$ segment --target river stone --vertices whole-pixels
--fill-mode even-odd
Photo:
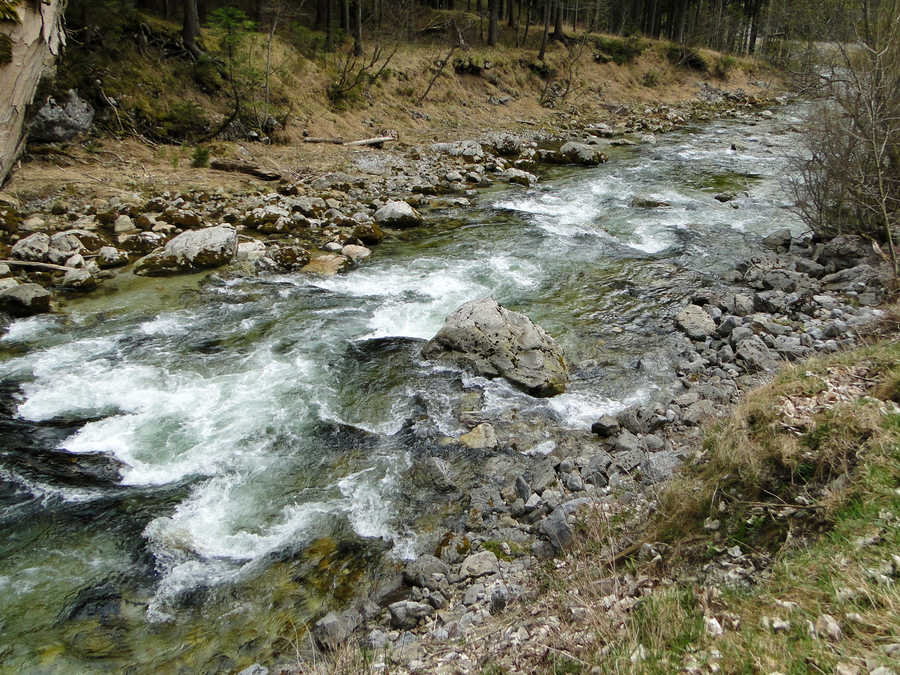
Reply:
[[[47,257],[52,263],[61,264],[73,255],[85,250],[85,247],[77,236],[68,232],[61,232],[51,236],[49,246]]]
[[[488,449],[495,448],[498,443],[494,428],[490,423],[483,423],[478,425],[470,431],[460,436],[458,440],[464,446],[470,449]]]
[[[82,291],[90,291],[95,289],[99,285],[97,280],[88,270],[82,269],[72,268],[67,271],[62,281],[61,285],[66,289]]]
[[[447,563],[432,555],[426,554],[409,563],[404,571],[404,578],[408,584],[434,590],[438,589],[441,584],[440,581],[450,573],[450,569]]]
[[[375,222],[367,222],[361,223],[354,228],[351,234],[351,238],[358,239],[368,246],[376,245],[382,241],[384,237],[384,232]]]
[[[702,308],[696,305],[691,304],[686,307],[676,315],[675,320],[679,328],[691,338],[697,340],[703,339],[711,335],[716,331],[716,327],[715,323],[709,314]]]
[[[631,199],[630,206],[633,208],[658,208],[670,206],[670,203],[662,200],[644,196],[636,196]]]
[[[491,551],[483,551],[469,555],[463,562],[458,573],[462,578],[476,578],[487,575],[499,573],[499,564],[496,555]]]
[[[442,143],[436,143],[431,146],[434,150],[456,157],[460,157],[469,162],[473,162],[478,161],[484,158],[484,150],[479,142],[472,140],[465,140],[461,141]]]
[[[790,248],[792,237],[791,231],[787,227],[774,232],[763,238],[761,242],[763,246],[773,251],[781,253],[786,253]]]
[[[19,241],[12,247],[11,256],[16,259],[37,262],[47,261],[50,248],[50,237],[47,233],[37,232]]]
[[[318,644],[327,649],[333,651],[342,646],[359,624],[360,618],[359,614],[351,609],[340,614],[332,611],[313,625],[313,634]]]
[[[216,226],[199,230],[186,231],[169,241],[165,246],[142,258],[135,265],[135,274],[149,276],[156,276],[216,267],[229,263],[237,254],[237,234],[234,228],[226,226]]]
[[[549,335],[526,316],[503,308],[493,298],[484,298],[464,304],[448,317],[440,331],[423,347],[423,358],[447,361],[487,377],[503,377],[519,388],[535,396],[548,397],[564,392],[568,381],[568,369],[559,346]]]
[[[372,251],[368,248],[363,246],[349,244],[342,247],[341,253],[352,261],[357,262],[370,256]]]
[[[19,285],[19,282],[14,278],[9,277],[0,278],[0,292],[2,292]]]
[[[606,155],[594,146],[575,142],[567,142],[560,147],[559,154],[571,163],[590,166],[599,164],[606,161]]]
[[[538,181],[537,177],[533,174],[523,170],[515,168],[509,168],[504,170],[503,175],[509,183],[522,185],[528,187]]]
[[[591,432],[601,437],[608,437],[618,433],[620,426],[617,418],[610,415],[605,415],[591,425]]]
[[[70,89],[67,93],[65,98],[59,105],[52,97],[40,108],[30,123],[29,134],[29,140],[34,141],[51,143],[67,141],[79,134],[85,132],[90,128],[94,118],[94,110],[90,104],[79,97],[75,91]]]
[[[0,309],[16,317],[24,317],[49,311],[51,293],[38,284],[30,283],[21,284],[0,292]]]
[[[350,259],[342,255],[330,253],[312,257],[301,269],[301,271],[328,277],[333,276],[347,269],[351,263]]]
[[[376,222],[380,225],[391,227],[409,227],[418,225],[422,223],[422,217],[414,208],[404,201],[391,201],[386,204],[377,210],[374,216]]]

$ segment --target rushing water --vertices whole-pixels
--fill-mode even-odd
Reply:
[[[383,243],[361,269],[328,280],[295,275],[240,279],[133,280],[117,293],[74,302],[67,314],[19,320],[0,341],[0,668],[11,671],[70,672],[97,669],[229,670],[259,659],[291,659],[302,624],[326,602],[347,598],[374,556],[410,557],[422,548],[420,506],[404,481],[420,444],[465,431],[455,412],[463,390],[483,390],[484,415],[491,419],[515,413],[560,429],[584,430],[598,416],[647,398],[666,385],[662,373],[632,363],[663,344],[671,328],[670,309],[683,300],[687,283],[724,269],[760,235],[785,226],[799,229],[779,184],[786,150],[796,142],[790,109],[770,121],[717,123],[663,137],[657,144],[617,149],[609,164],[589,170],[557,170],[533,189],[513,188],[482,193],[470,208],[431,214],[427,227]],[[489,382],[419,361],[418,347],[460,303],[487,295],[532,317],[559,340],[577,370],[569,392],[549,400],[534,400],[499,381]],[[669,207],[646,210],[630,206],[634,196],[664,200]],[[712,195],[728,188],[748,193],[722,205]],[[518,450],[546,452],[553,442],[538,440]]]

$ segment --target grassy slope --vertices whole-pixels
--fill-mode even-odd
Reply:
[[[835,672],[840,663],[851,673],[894,664],[900,655],[900,556],[900,356],[895,323],[889,334],[858,350],[796,364],[781,372],[774,382],[749,393],[731,419],[707,430],[702,456],[663,489],[659,507],[640,539],[653,543],[650,555],[636,556],[614,575],[607,558],[616,534],[628,530],[629,520],[589,517],[585,531],[593,534],[560,570],[551,571],[545,582],[550,593],[575,593],[589,608],[588,622],[593,638],[586,648],[559,644],[569,656],[540,669],[550,672],[577,672],[590,663],[609,673],[639,672],[666,673],[687,668],[687,672],[766,673]],[[618,580],[611,596],[629,599],[621,590],[645,576],[655,588],[624,613],[604,610],[610,590],[597,588],[599,576]],[[749,583],[721,584],[713,574],[722,560],[728,566],[757,568]],[[823,614],[834,618],[841,634],[825,636]],[[714,618],[725,632],[713,636],[705,624]],[[788,623],[773,629],[773,620]]]

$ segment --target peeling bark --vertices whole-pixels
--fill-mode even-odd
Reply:
[[[37,0],[37,2],[22,2],[16,9],[20,23],[6,22],[0,23],[0,32],[8,36],[11,42],[11,61],[0,66],[0,109],[0,185],[4,182],[11,168],[23,149],[25,142],[24,124],[26,108],[32,101],[42,74],[54,66],[57,57],[65,45],[64,14],[67,0]]]

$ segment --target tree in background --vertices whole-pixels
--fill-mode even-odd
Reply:
[[[839,56],[835,66],[823,77],[830,97],[811,114],[805,137],[807,156],[798,160],[798,173],[791,180],[799,214],[815,233],[824,237],[847,233],[859,234],[887,247],[895,276],[899,273],[896,243],[900,206],[900,3],[896,0],[862,0],[856,25],[857,41],[849,44],[837,43],[833,46]]]

